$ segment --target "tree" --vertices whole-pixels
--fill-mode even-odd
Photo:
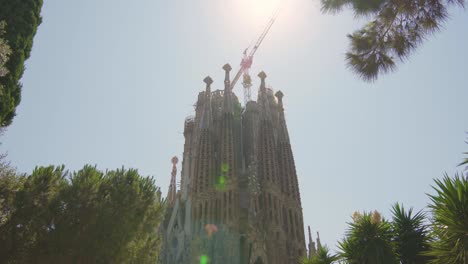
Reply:
[[[15,194],[21,185],[21,182],[16,179],[16,170],[11,166],[10,162],[6,160],[8,154],[4,153],[0,153],[0,226],[1,226],[8,221],[15,209],[13,205]],[[4,135],[3,134],[3,129],[0,128],[0,136]]]
[[[5,29],[6,25],[5,21],[0,21],[0,77],[1,77],[5,76],[8,72],[8,70],[5,66],[6,63],[11,53],[11,50],[7,42],[3,37],[5,33]],[[3,89],[0,83],[0,94],[2,93]]]
[[[0,258],[7,263],[37,263],[40,258],[37,247],[45,242],[52,228],[56,214],[55,202],[58,200],[61,190],[66,184],[64,177],[63,167],[57,168],[37,168],[30,177],[22,176],[12,178],[8,181],[2,181],[2,187],[5,189],[12,185],[18,187],[9,192],[13,198],[11,205],[12,209],[8,217],[8,221],[0,227],[0,242],[3,246],[0,250]],[[10,184],[5,188],[4,183]]]
[[[468,180],[460,175],[456,174],[454,178],[450,178],[446,174],[442,180],[435,180],[436,186],[432,187],[437,193],[433,195],[429,195],[431,202],[429,206],[432,212],[432,228],[435,238],[430,244],[431,248],[427,255],[435,258],[430,263],[441,264],[468,264]]]
[[[25,68],[24,64],[25,60],[29,58],[33,43],[33,39],[41,20],[40,14],[42,6],[42,0],[0,0],[0,18],[6,22],[6,32],[4,37],[11,49],[11,53],[8,61],[5,66],[9,73],[0,78],[0,86],[3,86],[2,93],[0,93],[0,127],[6,127],[11,123],[15,114],[15,108],[19,105],[21,97],[21,83],[19,83]]]
[[[36,168],[30,176],[15,176],[11,178],[0,178],[0,192],[3,197],[5,189],[9,192],[8,206],[12,209],[0,211],[0,219],[7,219],[0,223],[0,258],[6,263],[153,263],[157,261],[159,249],[159,225],[162,220],[164,206],[159,189],[154,183],[154,179],[140,176],[136,170],[121,169],[103,172],[91,166],[86,166],[78,172],[68,173],[63,166],[59,167],[51,166]]]
[[[357,212],[353,215],[353,222],[349,223],[349,227],[346,233],[343,241],[339,242],[340,256],[345,263],[354,264],[396,264],[397,262],[396,256],[394,252],[394,247],[392,241],[392,233],[391,224],[381,217],[380,213],[376,211],[372,213],[367,213],[361,214]]]
[[[395,250],[401,264],[421,264],[428,263],[429,257],[423,255],[424,252],[429,250],[429,231],[428,226],[424,223],[426,219],[424,213],[420,211],[413,215],[413,211],[411,207],[407,212],[402,205],[396,203],[392,208],[393,219],[391,224],[392,226],[393,240],[395,244]]]
[[[372,17],[372,20],[361,29],[347,36],[350,40],[350,47],[346,55],[346,60],[349,67],[365,80],[375,80],[380,73],[385,73],[394,69],[396,64],[395,59],[403,61],[431,34],[439,30],[442,24],[448,17],[448,7],[452,5],[464,6],[465,0],[322,0],[322,11],[330,13],[337,13],[345,7],[352,7],[356,17]]]
[[[334,255],[331,254],[329,249],[327,249],[329,248],[325,246],[323,247],[319,247],[316,254],[310,258],[304,258],[301,262],[301,264],[330,264],[334,263],[338,260],[338,256]]]

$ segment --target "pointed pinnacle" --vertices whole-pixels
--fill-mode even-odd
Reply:
[[[226,63],[223,67],[223,71],[224,70],[228,72],[232,70],[232,68],[228,62],[227,65]]]
[[[214,82],[213,81],[210,76],[207,76],[203,81],[209,86],[210,85]]]
[[[284,95],[281,91],[277,91],[275,94],[275,95],[278,99],[280,102],[284,96]]]
[[[262,81],[267,77],[267,76],[265,72],[263,71],[262,71],[258,74],[258,78],[259,76]]]

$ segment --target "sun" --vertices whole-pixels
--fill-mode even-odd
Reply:
[[[236,0],[238,3],[239,9],[238,11],[242,13],[242,18],[253,25],[261,25],[266,24],[271,17],[278,8],[280,4],[283,4],[284,0]]]

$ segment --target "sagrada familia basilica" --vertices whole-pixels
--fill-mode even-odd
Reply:
[[[199,93],[195,108],[195,116],[186,118],[184,126],[185,141],[183,153],[180,189],[177,188],[177,158],[173,158],[173,171],[167,199],[168,206],[166,218],[161,231],[163,239],[161,263],[166,264],[190,263],[251,264],[281,264],[298,263],[299,259],[307,254],[300,194],[296,170],[285,118],[283,102],[283,93],[266,87],[265,80],[267,76],[263,71],[258,76],[261,80],[257,101],[249,100],[243,108],[231,88],[230,74],[231,68],[227,63],[223,68],[225,72],[224,89],[212,91],[212,78],[205,77],[205,90]],[[309,254],[316,252],[309,228]]]

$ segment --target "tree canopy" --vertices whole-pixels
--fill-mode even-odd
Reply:
[[[8,126],[12,121],[15,115],[15,108],[19,105],[21,98],[21,83],[19,82],[25,69],[24,62],[29,58],[33,43],[33,39],[38,27],[41,22],[41,18],[40,14],[43,0],[0,0],[0,19],[6,22],[4,38],[7,42],[11,49],[10,57],[5,65],[9,73],[2,76],[0,74],[0,127]]]
[[[348,223],[349,227],[342,242],[339,242],[340,254],[341,259],[346,263],[353,264],[372,264],[376,263],[383,264],[397,264],[397,259],[394,250],[394,246],[392,240],[393,233],[392,232],[391,223],[382,218],[380,213],[376,211],[370,213],[364,212],[363,214],[356,212],[353,216],[353,222]]]
[[[349,6],[354,12],[356,17],[369,17],[373,18],[364,27],[349,35],[350,47],[346,55],[346,60],[349,67],[365,80],[375,80],[381,73],[385,73],[394,69],[396,65],[396,60],[403,61],[431,34],[439,30],[442,24],[448,17],[448,8],[452,5],[464,6],[465,0],[322,0],[322,11],[330,13],[336,13]]]
[[[5,263],[156,263],[159,250],[159,225],[162,219],[164,207],[159,188],[155,186],[154,179],[140,176],[136,170],[120,169],[102,172],[91,166],[86,166],[77,172],[68,173],[63,166],[57,167],[37,167],[32,174],[20,176],[2,173],[0,179],[0,258]]]
[[[426,254],[435,258],[430,262],[435,264],[460,263],[468,263],[468,179],[456,173],[455,177],[451,178],[447,175],[441,180],[435,180],[435,185],[433,188],[437,194],[430,195],[431,203],[429,206],[432,212],[432,229],[435,239],[430,243],[431,250]]]
[[[395,252],[401,264],[426,264],[430,259],[429,257],[422,254],[430,249],[429,244],[430,241],[429,228],[425,223],[427,221],[426,216],[422,211],[417,212],[413,214],[413,209],[405,210],[404,206],[397,203],[392,206],[392,230],[393,236],[392,241],[394,242]]]
[[[5,76],[8,72],[8,71],[5,65],[11,53],[11,49],[8,44],[6,40],[2,37],[5,33],[5,29],[6,25],[5,21],[0,21],[0,77],[1,77]],[[0,85],[0,91],[3,91],[1,84]]]

